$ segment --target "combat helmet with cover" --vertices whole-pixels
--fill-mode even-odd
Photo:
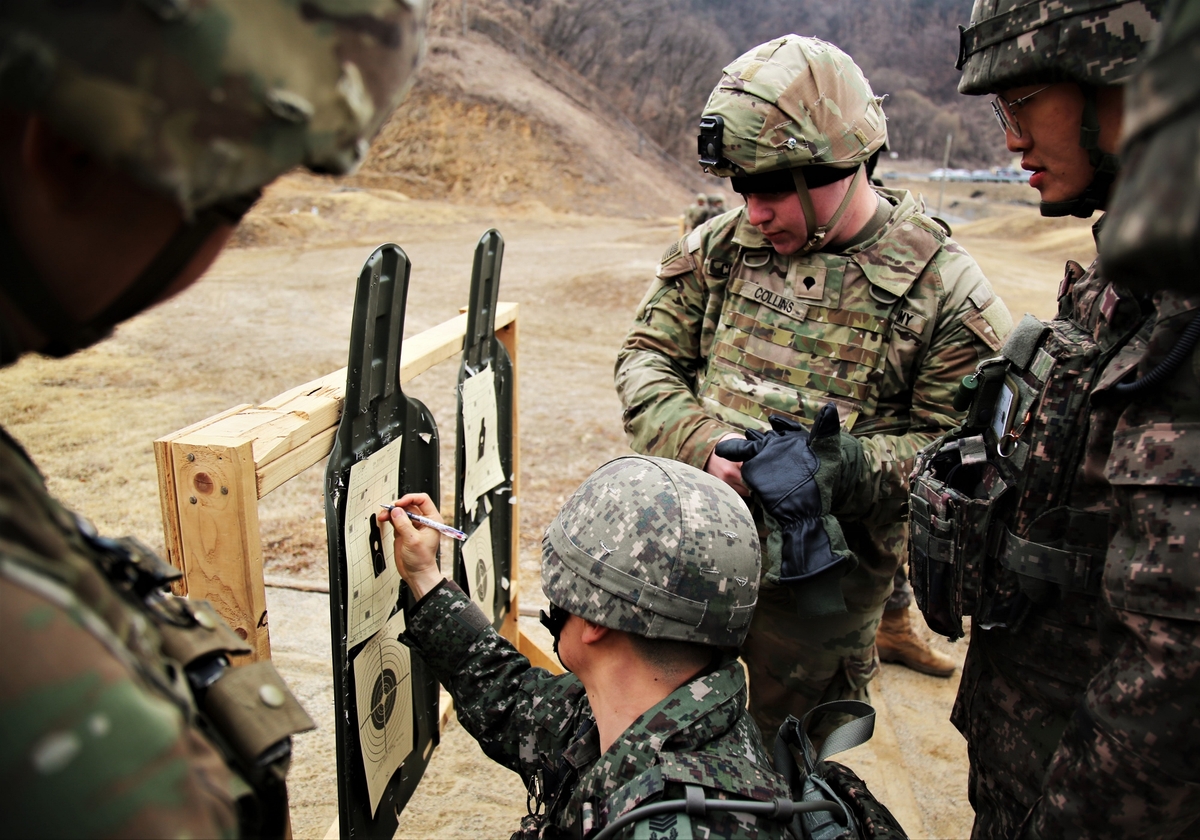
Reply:
[[[731,187],[739,194],[794,191],[799,195],[809,236],[800,253],[816,250],[846,210],[862,178],[861,167],[886,142],[887,132],[881,97],[875,96],[862,72],[846,53],[821,39],[790,34],[756,47],[727,66],[703,109],[698,142],[700,165],[711,174],[732,179]],[[826,223],[818,226],[809,190],[853,175],[854,179],[841,205]]]
[[[1200,0],[1175,0],[1165,13],[1160,37],[1141,70],[1127,85],[1122,173],[1100,241],[1100,251],[1107,273],[1116,281],[1142,292],[1171,287],[1193,293],[1200,273],[1200,118]]]
[[[426,0],[323,0],[306,3],[281,0],[119,0],[102,3],[65,3],[46,0],[0,3],[0,107],[41,114],[60,136],[178,203],[187,223],[122,297],[89,323],[75,323],[46,289],[13,241],[6,224],[0,224],[0,251],[8,268],[0,276],[0,288],[52,342],[45,351],[61,355],[100,339],[116,324],[155,301],[220,222],[237,222],[267,183],[298,165],[323,173],[348,173],[363,160],[369,141],[407,93],[424,50]]]
[[[1118,169],[1118,158],[1099,149],[1099,122],[1094,88],[1122,84],[1134,71],[1143,52],[1153,37],[1165,0],[975,0],[969,27],[960,27],[960,44],[956,69],[963,71],[958,90],[965,95],[983,95],[1021,86],[1075,82],[1081,86],[1085,99],[1080,141],[1095,171],[1092,182],[1078,197],[1058,202],[1041,202],[1042,215],[1087,217],[1104,206]]]
[[[760,565],[759,541],[753,520],[743,500],[724,482],[682,462],[643,456],[619,457],[596,470],[564,505],[543,538],[542,585],[551,605],[596,624],[652,639],[674,640],[728,648],[738,647],[745,638],[757,599]]]

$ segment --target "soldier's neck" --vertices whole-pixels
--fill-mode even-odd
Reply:
[[[597,725],[600,749],[602,753],[608,750],[641,715],[667,698],[672,692],[695,677],[694,673],[684,673],[668,676],[638,657],[632,649],[622,653],[615,644],[612,649],[604,651],[584,668],[575,667],[575,672],[583,684]]]

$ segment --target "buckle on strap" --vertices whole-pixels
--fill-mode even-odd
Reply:
[[[1004,567],[1020,575],[1056,584],[1069,591],[1090,595],[1099,595],[1106,555],[1106,551],[1071,550],[1056,548],[1017,537],[1004,527],[998,559]]]

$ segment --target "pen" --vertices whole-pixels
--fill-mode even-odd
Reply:
[[[467,538],[467,534],[450,526],[435,521],[429,518],[401,509],[410,519],[425,526],[432,528],[445,535],[460,541],[465,541]],[[395,505],[381,504],[380,507],[390,511],[397,509]]]

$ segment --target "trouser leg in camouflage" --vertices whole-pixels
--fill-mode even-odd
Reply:
[[[972,628],[970,644],[951,721],[967,740],[969,763],[969,797],[976,814],[972,840],[1012,838],[1039,794],[1048,763],[1089,681],[1102,663],[1101,641],[1093,610],[1094,600],[1074,597],[1051,612],[1029,616],[1019,630]]]
[[[894,576],[892,593],[885,604],[884,611],[907,609],[913,601],[913,591],[909,582],[905,565],[901,564],[896,570]]]
[[[750,631],[741,651],[749,673],[749,707],[767,745],[773,744],[776,732],[789,714],[800,718],[810,709],[824,702],[843,699],[867,700],[867,685],[879,670],[874,647],[874,637],[882,612],[882,605],[868,612],[848,612],[830,616],[803,618],[797,616],[785,589],[764,587],[760,592]],[[846,720],[821,720],[814,723],[813,740],[818,743],[834,728]]]
[[[867,685],[880,670],[875,648],[875,635],[898,568],[903,565],[907,538],[906,523],[895,523],[871,529],[847,528],[847,541],[859,560],[859,566],[841,581],[848,612],[819,616],[798,615],[793,598],[786,587],[763,586],[742,654],[749,673],[749,708],[769,748],[778,729],[789,714],[799,717],[822,702],[843,699],[867,700]],[[827,714],[812,725],[813,741],[818,743],[834,728],[850,719]]]

